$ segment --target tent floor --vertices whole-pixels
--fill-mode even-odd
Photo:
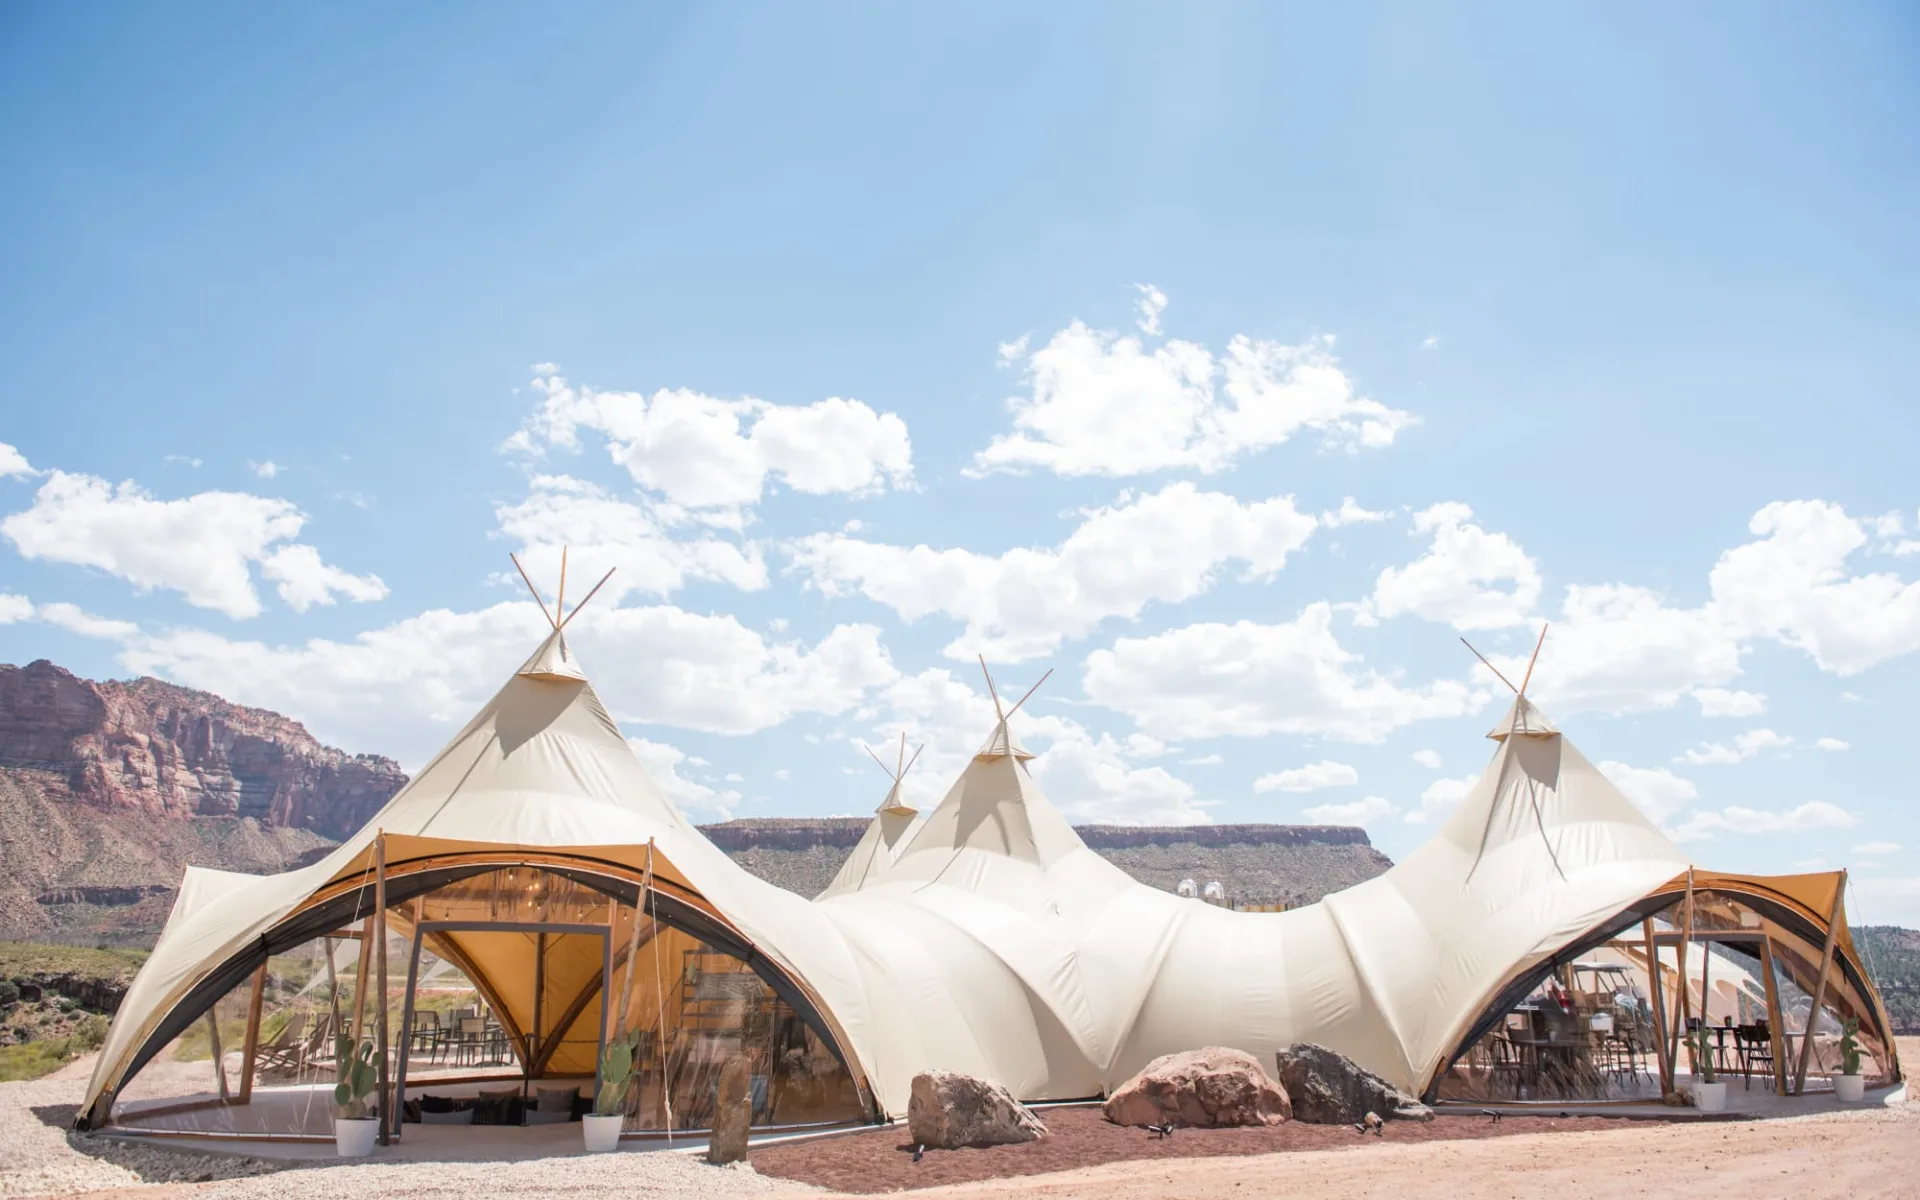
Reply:
[[[1862,1104],[1842,1104],[1836,1098],[1830,1086],[1810,1079],[1807,1093],[1801,1096],[1780,1096],[1757,1081],[1751,1090],[1743,1089],[1736,1077],[1728,1088],[1726,1111],[1715,1113],[1702,1112],[1691,1107],[1670,1107],[1658,1102],[1584,1102],[1575,1100],[1505,1101],[1441,1100],[1435,1110],[1444,1114],[1493,1111],[1517,1115],[1565,1115],[1676,1120],[1766,1119],[1802,1116],[1825,1112],[1856,1110],[1907,1103],[1909,1089],[1903,1084],[1867,1091]]]
[[[331,1132],[331,1085],[298,1085],[256,1089],[249,1104],[220,1106],[212,1096],[181,1098],[194,1107],[182,1110],[179,1101],[165,1105],[131,1104],[115,1112],[114,1123],[97,1134],[124,1142],[185,1153],[230,1155],[281,1161],[336,1161]],[[584,1153],[582,1127],[578,1121],[541,1125],[497,1126],[407,1124],[392,1145],[376,1149],[371,1161],[508,1161]],[[621,1139],[621,1152],[705,1148],[709,1135],[702,1129],[672,1134],[628,1133]],[[754,1129],[750,1144],[762,1145],[799,1136],[871,1128],[865,1123],[822,1126],[767,1126]],[[406,1090],[410,1099],[430,1090],[437,1094],[472,1095],[483,1087],[511,1086],[499,1083],[425,1081]]]

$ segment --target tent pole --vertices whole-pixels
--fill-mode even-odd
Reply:
[[[1654,1048],[1663,1098],[1673,1090],[1673,1071],[1668,1049],[1664,999],[1661,984],[1661,969],[1658,959],[1652,917],[1648,916],[1643,921],[1643,931],[1646,944],[1646,958],[1654,1032]]]
[[[356,981],[350,1035],[351,1048],[355,1053],[360,1044],[369,977],[371,970],[372,940],[375,923],[374,915],[370,912],[363,923],[360,939],[360,952],[356,972]]]
[[[1840,873],[1825,939],[1820,967],[1798,1058],[1793,1089],[1795,1095],[1804,1095],[1804,1084],[1811,1060],[1813,1040],[1837,946],[1837,939],[1844,908],[1844,900],[1847,872],[1843,869]]]
[[[229,1090],[224,1071],[224,1057],[217,1017],[217,1000],[215,1005],[207,1010],[206,1018],[209,1034],[211,1054],[215,1071],[219,1102],[222,1106],[230,1103]]]
[[[400,1110],[401,1120],[393,1122],[393,1136],[403,1137],[404,1109],[404,1097],[410,1053],[414,1038],[412,1033],[419,965],[423,936],[416,920],[412,932],[406,990],[403,1005],[402,1036],[404,1040],[404,1047],[398,1067],[395,1094],[402,1100],[396,1107]]]
[[[1784,1029],[1771,946],[1771,934],[1763,935],[1761,943],[1761,963],[1764,976],[1770,1047],[1773,1060],[1775,1094],[1783,1096],[1787,1094],[1785,1070]]]
[[[1676,959],[1678,982],[1677,1013],[1674,1026],[1670,1032],[1673,1039],[1671,1053],[1675,1067],[1676,1079],[1679,1056],[1679,1041],[1691,1014],[1690,995],[1690,981],[1687,971],[1687,956],[1693,933],[1694,905],[1694,870],[1689,866],[1684,904],[1682,939],[1678,942]],[[1698,1064],[1693,1064],[1693,1074],[1698,1074]],[[1692,1063],[1691,1051],[1688,1062]]]
[[[378,1070],[378,1096],[379,1140],[380,1145],[390,1144],[388,1129],[392,1106],[388,1091],[390,1081],[388,1059],[390,1043],[388,1000],[387,914],[386,909],[386,870],[384,830],[376,836],[375,917],[377,922],[375,951],[378,992],[378,1016],[377,1039],[380,1062]]]
[[[267,969],[267,963],[264,958],[253,979],[244,1046],[238,1102],[243,1105],[249,1103],[255,1069]]]

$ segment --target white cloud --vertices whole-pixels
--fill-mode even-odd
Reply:
[[[1698,688],[1693,690],[1692,695],[1700,707],[1702,717],[1749,717],[1764,713],[1766,706],[1766,696],[1760,693],[1716,688]]]
[[[0,593],[0,625],[15,623],[31,619],[34,613],[34,606],[27,597],[9,593]]]
[[[1851,748],[1850,743],[1840,739],[1829,737],[1821,737],[1815,741],[1816,748],[1825,751],[1845,751]]]
[[[1177,603],[1206,592],[1227,563],[1244,563],[1243,579],[1269,579],[1307,541],[1316,523],[1285,496],[1249,504],[1181,482],[1142,496],[1123,495],[1115,505],[1086,512],[1082,523],[1056,549],[1018,548],[993,556],[968,550],[886,545],[837,534],[815,534],[790,545],[796,567],[808,575],[810,584],[831,597],[860,591],[910,622],[935,613],[966,622],[965,632],[944,649],[949,657],[968,659],[980,653],[1002,661],[1020,661],[1053,652],[1064,639],[1084,636],[1109,617],[1137,618],[1150,603]]]
[[[1224,760],[1222,755],[1216,753],[1182,760],[1183,765],[1196,766],[1205,766],[1220,765]]]
[[[562,551],[566,548],[574,604],[611,568],[616,571],[596,598],[598,604],[614,603],[634,592],[666,598],[693,581],[714,581],[754,592],[768,586],[768,572],[759,547],[751,542],[736,544],[704,530],[691,537],[675,539],[652,505],[623,500],[592,483],[563,475],[535,475],[527,496],[515,503],[495,506],[498,536],[519,542],[522,562],[535,583],[550,591],[558,581]],[[509,581],[518,587],[518,577],[509,573]]]
[[[1010,366],[1026,355],[1029,343],[1029,336],[1024,334],[1013,341],[999,344],[997,348],[997,359],[1002,367]]]
[[[1058,808],[1074,821],[1108,824],[1143,825],[1183,825],[1208,823],[1211,818],[1197,801],[1194,786],[1158,766],[1136,767],[1129,763],[1123,747],[1108,735],[1093,736],[1076,728],[1069,736],[1057,736],[1030,764],[1033,775]]]
[[[1168,304],[1168,297],[1158,288],[1149,284],[1135,284],[1136,289],[1140,294],[1135,306],[1138,313],[1137,325],[1146,335],[1159,336],[1163,331],[1160,318]]]
[[[1648,817],[1658,824],[1665,824],[1699,798],[1698,788],[1694,783],[1663,768],[1641,768],[1614,761],[1601,761],[1596,768]]]
[[[1421,349],[1426,350],[1431,350],[1436,349],[1440,341],[1438,335],[1429,335],[1421,342]]]
[[[1332,803],[1309,807],[1303,810],[1303,815],[1310,823],[1326,825],[1368,826],[1397,811],[1391,803],[1379,796],[1367,796],[1359,800],[1348,803]]]
[[[1272,626],[1250,622],[1194,624],[1143,638],[1122,638],[1087,658],[1084,687],[1091,701],[1127,714],[1146,731],[1171,739],[1292,733],[1360,742],[1376,742],[1395,729],[1421,719],[1463,715],[1480,709],[1487,697],[1451,679],[1409,689],[1391,677],[1360,667],[1361,657],[1343,649],[1332,635],[1332,606],[1318,602],[1307,607],[1296,620]]]
[[[82,636],[114,640],[124,640],[139,635],[139,628],[134,622],[98,616],[69,603],[57,602],[36,606],[33,615],[43,621]]]
[[[1449,502],[1434,505],[1413,516],[1415,534],[1432,534],[1429,552],[1402,568],[1387,568],[1378,577],[1368,610],[1370,615],[1385,619],[1409,613],[1466,630],[1502,628],[1529,622],[1542,587],[1538,568],[1517,543],[1502,533],[1489,533],[1469,521],[1473,513],[1467,505]]]
[[[1428,785],[1421,793],[1419,809],[1408,813],[1405,819],[1410,824],[1437,824],[1453,811],[1480,780],[1479,772],[1458,779],[1448,778],[1439,779]]]
[[[1809,801],[1787,811],[1760,810],[1737,806],[1694,813],[1669,833],[1677,842],[1708,839],[1722,833],[1753,835],[1798,832],[1820,829],[1851,828],[1857,823],[1853,815],[1833,804],[1823,801]]]
[[[1370,511],[1358,504],[1354,497],[1346,496],[1337,510],[1321,513],[1320,522],[1329,527],[1339,527],[1359,523],[1376,523],[1386,521],[1391,514],[1384,511]]]
[[[1748,529],[1762,538],[1723,553],[1709,575],[1715,605],[1729,622],[1748,636],[1769,637],[1808,652],[1822,669],[1848,677],[1888,659],[1920,648],[1920,583],[1909,583],[1892,574],[1846,575],[1846,560],[1869,540],[1866,530],[1837,504],[1814,500],[1769,503],[1751,518]]]
[[[627,742],[641,762],[648,775],[681,811],[697,820],[722,821],[731,819],[741,799],[740,792],[730,789],[716,789],[685,777],[679,773],[680,766],[698,763],[674,746],[638,737],[628,737]],[[728,781],[736,781],[738,776],[730,776]]]
[[[270,460],[256,462],[250,459],[247,466],[258,478],[271,479],[277,476],[281,468],[278,464]]]
[[[1277,791],[1295,793],[1303,793],[1333,787],[1357,784],[1359,776],[1355,767],[1326,759],[1326,761],[1264,775],[1255,780],[1253,787],[1254,793],[1261,794]]]
[[[1852,852],[1859,855],[1872,856],[1878,856],[1892,854],[1900,852],[1902,848],[1901,844],[1888,841],[1874,841],[1852,846]]]
[[[1529,692],[1551,712],[1563,714],[1591,711],[1621,713],[1671,707],[1700,688],[1723,684],[1740,674],[1741,642],[1710,609],[1678,609],[1667,606],[1657,592],[1624,585],[1577,585],[1568,587],[1560,615],[1551,625]],[[1489,657],[1517,684],[1532,652],[1530,647],[1517,654],[1490,653]],[[1484,678],[1484,668],[1473,668]]]
[[[1413,753],[1410,758],[1418,765],[1431,770],[1440,769],[1443,761],[1441,755],[1430,749],[1423,749]]]
[[[1768,749],[1783,749],[1791,745],[1794,739],[1764,727],[1738,734],[1731,743],[1715,742],[1704,743],[1687,751],[1679,760],[1693,764],[1731,764],[1747,761]]]
[[[897,415],[877,413],[862,402],[834,397],[803,406],[778,406],[752,397],[728,401],[685,389],[656,391],[652,396],[574,387],[555,372],[536,377],[531,385],[545,397],[520,430],[502,448],[540,456],[550,447],[580,450],[582,429],[602,436],[611,458],[645,489],[712,522],[737,526],[773,481],[810,495],[865,493],[912,483],[911,448],[906,425]]]
[[[0,521],[0,528],[23,557],[98,568],[130,582],[142,592],[159,587],[180,592],[191,604],[244,619],[262,612],[250,570],[257,562],[297,609],[337,593],[356,600],[379,599],[387,590],[375,576],[356,576],[323,564],[310,548],[282,545],[299,534],[306,516],[288,501],[241,493],[210,491],[175,500],[158,500],[130,481],[115,486],[102,479],[54,470],[36,494],[33,505]]]
[[[1062,475],[1136,475],[1179,467],[1218,472],[1243,455],[1280,444],[1302,430],[1319,431],[1332,444],[1353,449],[1386,446],[1414,418],[1359,395],[1332,353],[1332,338],[1318,338],[1293,346],[1236,335],[1218,358],[1203,345],[1172,339],[1147,352],[1139,338],[1092,329],[1077,320],[1024,357],[1030,394],[1008,399],[1015,431],[997,437],[974,457],[971,473],[1044,468]]]
[[[25,477],[37,474],[23,454],[11,444],[0,442],[0,478],[11,477]]]

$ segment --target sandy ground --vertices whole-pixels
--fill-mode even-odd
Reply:
[[[1284,1195],[1294,1200],[1430,1197],[1464,1200],[1614,1200],[1713,1194],[1822,1200],[1886,1197],[1920,1200],[1920,1103],[1775,1121],[1680,1125],[1611,1123],[1592,1131],[1528,1133],[1476,1141],[1393,1142],[1371,1139],[1348,1150],[1135,1161],[918,1191],[927,1200],[998,1197],[1107,1200],[1219,1200]],[[98,1138],[75,1145],[47,1119],[77,1103],[88,1067],[82,1062],[45,1081],[0,1085],[0,1198],[85,1195],[104,1200],[283,1200],[287,1197],[486,1197],[497,1200],[618,1195],[640,1197],[819,1196],[806,1187],[744,1171],[713,1169],[688,1156],[664,1154],[585,1155],[507,1163],[325,1165],[249,1177],[155,1184],[144,1180],[193,1180],[196,1172],[243,1170],[245,1161],[199,1159],[137,1148],[123,1161],[107,1158]],[[1903,1059],[1920,1063],[1920,1039],[1902,1039]]]

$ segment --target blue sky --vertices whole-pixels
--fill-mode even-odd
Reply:
[[[575,546],[569,592],[618,565],[574,640],[637,749],[696,816],[868,812],[885,788],[854,742],[928,741],[915,784],[931,800],[986,731],[975,653],[1020,690],[1052,667],[1023,727],[1050,795],[1084,821],[1363,821],[1389,854],[1415,846],[1486,759],[1503,691],[1457,641],[1462,633],[1507,669],[1551,621],[1533,692],[1580,746],[1711,865],[1855,868],[1857,919],[1920,921],[1909,718],[1920,695],[1920,431],[1910,364],[1920,306],[1920,20],[1909,6],[1616,8],[1353,6],[1322,15],[1278,6],[969,6],[574,6],[563,9],[8,9],[0,28],[0,354],[9,365],[0,468],[0,661],[51,658],[88,676],[152,673],[297,715],[330,742],[421,763],[530,648],[544,626],[505,559],[520,549],[550,589],[562,540]]]

